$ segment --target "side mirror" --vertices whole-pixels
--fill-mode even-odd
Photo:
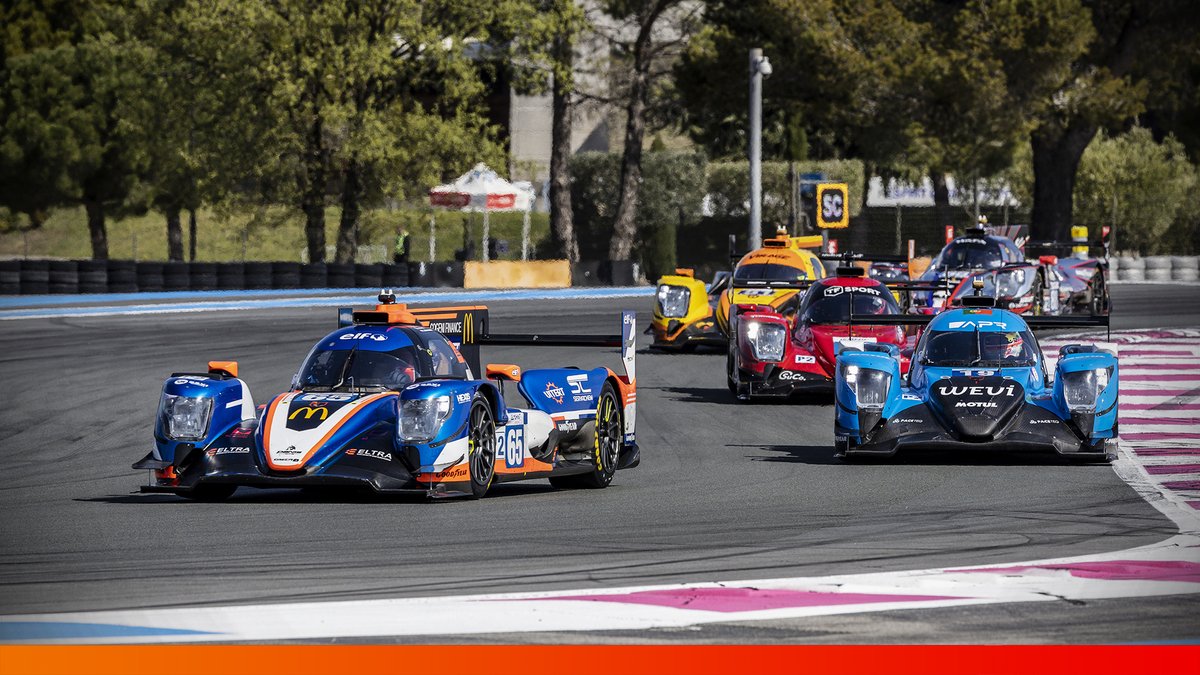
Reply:
[[[238,361],[210,361],[208,364],[208,372],[213,374],[224,373],[234,378],[238,377]]]
[[[522,372],[519,366],[511,364],[487,364],[486,369],[486,375],[487,379],[506,380],[516,382],[520,381]]]

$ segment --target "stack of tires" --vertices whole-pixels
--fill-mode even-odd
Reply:
[[[164,290],[164,264],[160,262],[136,262],[136,283],[139,292],[159,292]]]
[[[122,293],[137,292],[139,288],[137,281],[137,264],[131,260],[109,260],[106,265],[108,285],[107,291],[111,293]]]
[[[355,286],[355,265],[350,263],[326,263],[327,275],[327,287],[332,288],[351,288]]]
[[[301,264],[294,262],[277,262],[271,263],[272,275],[272,289],[294,289],[301,288]]]
[[[13,295],[21,293],[21,265],[19,260],[4,260],[0,262],[0,295]]]
[[[78,288],[78,293],[106,293],[109,289],[109,272],[108,261],[100,260],[82,260],[77,262]]]
[[[245,288],[245,265],[242,263],[216,263],[216,274],[217,288],[220,290],[241,290]]]
[[[191,273],[189,264],[185,262],[177,261],[163,263],[163,291],[186,291],[191,289]]]
[[[1200,280],[1200,258],[1193,256],[1171,256],[1171,281],[1196,281]]]
[[[42,260],[22,260],[20,267],[20,286],[22,294],[49,294],[50,268],[50,261]]]
[[[56,260],[49,263],[48,280],[48,291],[53,294],[77,294],[79,290],[78,265],[77,261],[60,261]]]
[[[300,271],[300,287],[306,289],[325,288],[329,286],[328,281],[328,272],[326,263],[309,263],[301,266]]]
[[[1117,279],[1121,281],[1145,281],[1145,260],[1141,258],[1134,258],[1124,257],[1119,259]]]
[[[190,289],[196,291],[203,291],[216,290],[218,287],[217,263],[194,262],[190,264]]]
[[[1150,256],[1143,259],[1145,263],[1145,280],[1163,282],[1171,280],[1171,258],[1167,256]]]

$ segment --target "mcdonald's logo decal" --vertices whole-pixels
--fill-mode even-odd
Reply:
[[[290,420],[294,419],[299,415],[303,413],[305,419],[310,419],[319,413],[322,421],[328,418],[329,412],[327,408],[321,407],[306,406],[304,407],[298,408],[291,413],[288,418]]]

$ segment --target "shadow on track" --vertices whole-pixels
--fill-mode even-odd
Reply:
[[[420,494],[379,494],[365,488],[263,489],[244,487],[224,502],[230,503],[287,504],[400,504],[471,503],[477,501],[466,497],[455,497],[432,499]],[[72,501],[117,504],[202,504],[177,495],[158,493],[131,493],[124,495],[112,495],[101,497],[79,498]],[[485,501],[508,497],[557,493],[570,494],[579,490],[561,490],[548,484],[532,483],[527,484],[514,483],[494,485],[489,491]]]
[[[905,450],[892,457],[852,457],[848,459],[835,458],[833,446],[757,445],[733,445],[728,447],[755,448],[777,455],[746,455],[753,461],[792,463],[815,465],[843,465],[848,467],[872,465],[941,466],[1018,466],[1029,465],[1093,467],[1111,470],[1108,464],[1102,462],[1080,463],[1053,453],[986,451],[979,451],[967,449],[960,451],[932,450]]]
[[[798,393],[788,397],[756,399],[752,401],[739,402],[727,388],[681,387],[640,387],[645,390],[652,389],[677,396],[669,397],[671,401],[688,402],[717,403],[731,405],[758,406],[770,406],[774,405],[797,406],[799,411],[804,409],[798,406],[818,406],[828,407],[832,405],[832,396],[824,393]]]

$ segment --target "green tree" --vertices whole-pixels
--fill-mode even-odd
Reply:
[[[29,39],[6,45],[4,65],[0,77],[3,87],[0,121],[0,200],[12,210],[33,215],[56,204],[81,203],[85,205],[94,259],[108,257],[106,215],[125,206],[148,162],[140,137],[143,132],[141,121],[150,102],[144,96],[145,52],[123,44],[123,16],[118,7],[98,3],[80,6],[53,3],[33,10],[20,3],[8,9],[6,33],[20,32]]]
[[[1171,253],[1166,236],[1172,226],[1188,213],[1192,196],[1199,186],[1196,167],[1189,162],[1184,146],[1172,137],[1156,143],[1148,129],[1135,127],[1128,132],[1115,136],[1100,133],[1083,154],[1075,187],[1075,221],[1088,226],[1094,234],[1105,225],[1114,226],[1115,243],[1121,250],[1131,250],[1149,254]]]
[[[1077,172],[1083,153],[1100,129],[1117,127],[1142,111],[1151,95],[1151,82],[1160,84],[1153,92],[1165,91],[1163,82],[1171,82],[1190,70],[1186,65],[1196,63],[1200,53],[1200,6],[1187,0],[1085,0],[1089,25],[1078,30],[1085,35],[1087,48],[1071,62],[1051,95],[1044,100],[1031,136],[1034,183],[1032,201],[1031,236],[1041,239],[1065,240],[1072,222],[1072,200]]]

